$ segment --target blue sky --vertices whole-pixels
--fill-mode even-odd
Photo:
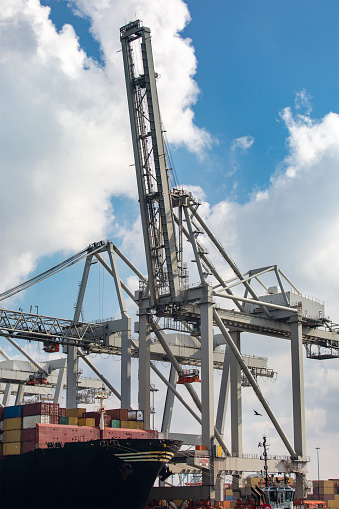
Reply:
[[[193,187],[202,202],[201,212],[242,271],[276,262],[301,290],[325,301],[327,313],[338,323],[339,283],[334,275],[339,272],[338,249],[339,79],[339,5],[337,1],[242,0],[224,1],[141,0],[98,2],[88,0],[29,2],[25,0],[6,0],[0,16],[0,112],[4,122],[0,125],[1,213],[2,218],[0,259],[1,285],[4,290],[47,269],[93,242],[108,238],[120,246],[141,270],[145,270],[129,127],[118,27],[137,17],[151,28],[156,69],[160,72],[159,87],[160,106],[179,183]],[[315,360],[305,364],[310,451],[320,445],[328,467],[323,476],[339,477],[336,456],[329,443],[339,443],[333,411],[338,405],[339,370],[334,360],[316,364],[318,379],[314,378]],[[82,271],[81,264],[31,289],[8,305],[29,311],[31,305],[44,314],[71,318]],[[117,314],[112,282],[95,265],[90,279],[88,296],[84,308],[86,321]],[[269,356],[271,368],[278,369],[282,389],[268,389],[268,398],[290,392],[289,369],[278,346],[264,342],[254,349],[248,339],[245,353]],[[211,253],[214,264],[222,271],[219,258]],[[249,414],[252,410],[252,399],[248,396]],[[121,268],[124,280],[130,275]],[[288,402],[281,405],[289,414]],[[50,13],[40,5],[51,6]],[[110,372],[107,363],[100,368]],[[193,272],[191,282],[199,280]]]
[[[246,202],[254,189],[266,187],[270,178],[286,153],[285,142],[287,135],[285,124],[281,120],[279,114],[287,106],[295,107],[296,94],[305,90],[315,118],[319,118],[331,111],[338,111],[339,83],[339,67],[335,64],[339,59],[338,2],[331,0],[293,0],[280,1],[263,0],[255,1],[193,0],[186,2],[192,19],[180,34],[192,40],[198,65],[195,79],[200,90],[197,103],[194,107],[195,123],[200,127],[206,128],[213,138],[214,144],[202,162],[185,149],[171,148],[179,183],[201,185],[204,189],[210,202],[214,203],[228,196],[240,203]],[[68,1],[51,2],[44,0],[43,4],[51,7],[51,18],[59,31],[66,21],[74,26],[81,45],[89,55],[104,65],[99,43],[90,33],[90,18],[77,16]],[[232,140],[248,135],[254,138],[253,147],[245,154],[232,154],[231,148]],[[217,190],[214,180],[218,179]]]

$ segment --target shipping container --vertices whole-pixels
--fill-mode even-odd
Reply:
[[[4,431],[9,430],[22,429],[22,418],[20,417],[14,417],[16,418],[12,418],[4,419]]]
[[[84,413],[86,412],[86,408],[74,408],[72,409],[66,409],[65,415],[68,417],[71,417],[82,418]]]
[[[144,421],[144,412],[141,410],[130,410],[132,411],[128,411],[128,419],[126,420],[140,421]]]
[[[58,415],[54,415],[52,414],[48,417],[50,417],[50,424],[57,424],[55,425],[59,424],[59,417]]]
[[[0,441],[0,458],[3,454],[3,445]]]
[[[15,442],[11,443],[4,443],[3,446],[3,454],[4,456],[9,455],[17,455],[21,453],[21,443],[19,442]]]
[[[108,409],[107,411],[106,409],[106,414],[110,416],[111,418],[112,419],[128,421],[128,409]]]
[[[22,434],[22,442],[28,442],[35,441],[36,435],[36,427],[28,429],[23,429]]]
[[[114,428],[120,428],[121,426],[121,421],[116,419],[112,419],[111,422],[111,427]]]
[[[27,442],[22,442],[21,449],[22,454],[32,451],[35,449],[35,441],[25,441]]]
[[[85,412],[83,417],[86,418],[94,418],[95,420],[95,426],[99,427],[101,418],[101,412],[96,412],[92,411],[94,412]],[[104,415],[104,427],[110,427],[111,425],[111,416],[109,415]]]
[[[86,442],[84,441],[96,440],[100,438],[100,430],[97,428],[66,425],[59,425],[55,426],[50,424],[39,424],[38,422],[36,429],[36,443],[38,448],[47,448],[47,444],[50,442],[59,442],[62,444],[69,442],[80,441]]]
[[[4,422],[2,419],[0,422],[0,431],[4,431]]]
[[[1,422],[4,418],[4,407],[0,407],[0,420]]]
[[[9,431],[4,431],[3,436],[3,443],[21,442],[22,438],[22,430],[7,430]]]
[[[76,417],[68,416],[68,424],[72,426],[78,426],[78,420],[80,420]]]
[[[332,494],[322,494],[318,497],[322,500],[326,501],[326,502],[330,500],[333,500],[334,499],[334,495]]]
[[[49,405],[49,415],[59,415],[59,404],[57,403],[48,403]]]
[[[334,481],[332,480],[321,480],[316,482],[320,483],[319,484],[319,488],[325,488],[334,487]]]
[[[141,438],[158,439],[158,432],[155,430],[146,430],[119,428],[104,428],[104,439],[121,439],[130,438],[143,439]]]
[[[80,418],[79,421],[79,426],[84,426],[95,427],[95,419],[93,418],[88,417],[86,418]]]
[[[59,424],[63,425],[67,425],[69,424],[68,421],[68,417],[64,416],[59,416]]]
[[[132,429],[144,429],[144,422],[140,421],[121,421],[121,428]]]
[[[46,402],[35,402],[37,403],[32,403],[23,405],[23,417],[28,416],[45,415],[49,415],[50,413],[50,403]]]
[[[66,415],[66,408],[60,407],[59,408],[59,416],[61,416],[65,417]]]
[[[6,419],[13,418],[17,418],[22,417],[23,407],[23,405],[17,405],[13,406],[8,406],[4,408],[4,418]]]
[[[23,429],[27,429],[35,427],[37,423],[41,423],[48,424],[50,423],[50,415],[28,415],[24,417],[23,418]]]
[[[319,490],[319,494],[321,500],[322,498],[322,496],[325,495],[333,495],[338,492],[337,491],[335,487],[334,489],[333,485],[332,487],[320,487]]]

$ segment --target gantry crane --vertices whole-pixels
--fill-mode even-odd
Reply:
[[[228,384],[225,365],[221,386],[216,422],[214,426],[213,387],[213,326],[218,327],[231,353],[231,414],[232,454],[242,455],[241,422],[241,371],[253,389],[283,442],[290,456],[287,468],[296,473],[297,483],[297,497],[303,498],[306,462],[302,343],[310,329],[316,329],[323,324],[324,309],[316,306],[315,316],[309,317],[302,313],[302,298],[300,292],[296,293],[297,303],[292,302],[284,288],[280,271],[275,266],[256,269],[244,276],[235,263],[198,213],[198,204],[191,194],[179,189],[170,189],[168,168],[156,86],[156,75],[153,62],[150,31],[137,20],[124,26],[120,30],[131,129],[148,275],[148,283],[139,293],[139,407],[145,410],[146,422],[149,422],[150,394],[150,330],[152,329],[172,363],[171,380],[175,380],[173,372],[181,373],[181,367],[166,343],[164,334],[158,323],[159,319],[171,319],[199,341],[201,352],[201,402],[190,383],[185,384],[201,414],[201,429],[202,443],[210,453],[210,470],[203,475],[203,487],[210,488],[210,496],[217,483],[218,461],[213,457],[214,445],[219,443],[226,456],[230,454],[222,438],[225,414],[225,402]],[[294,440],[294,446],[289,441],[255,379],[245,365],[240,349],[240,333],[248,329],[248,321],[253,325],[253,315],[262,322],[256,332],[278,337],[286,333],[291,342]],[[191,244],[200,280],[200,285],[190,289],[182,284],[184,267],[182,249],[184,236]],[[198,238],[201,233],[205,233],[235,274],[232,280],[225,282],[208,257],[205,248]],[[259,298],[252,283],[259,280],[259,276],[273,270],[278,284],[273,292],[266,288],[268,294],[276,294],[273,298]],[[237,326],[230,318],[228,310],[216,308],[215,297],[231,299],[239,311],[241,325]],[[234,296],[231,288],[238,286],[244,287],[244,297]],[[217,282],[213,289],[207,279],[210,274]]]

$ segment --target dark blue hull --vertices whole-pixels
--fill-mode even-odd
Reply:
[[[5,509],[138,509],[144,508],[151,489],[160,470],[180,447],[181,442],[170,440],[148,439],[127,439],[123,440],[98,440],[91,442],[80,442],[68,443],[61,447],[56,444],[47,449],[39,449],[17,456],[8,456],[0,458],[0,508]]]

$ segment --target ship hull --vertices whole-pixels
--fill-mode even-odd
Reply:
[[[160,470],[180,447],[180,442],[169,440],[147,439],[124,439],[120,440],[97,440],[90,442],[67,443],[62,447],[53,447],[46,449],[38,449],[21,455],[3,457],[0,461],[0,478],[1,482],[0,499],[0,508],[7,509],[138,509],[144,508],[151,489]]]

